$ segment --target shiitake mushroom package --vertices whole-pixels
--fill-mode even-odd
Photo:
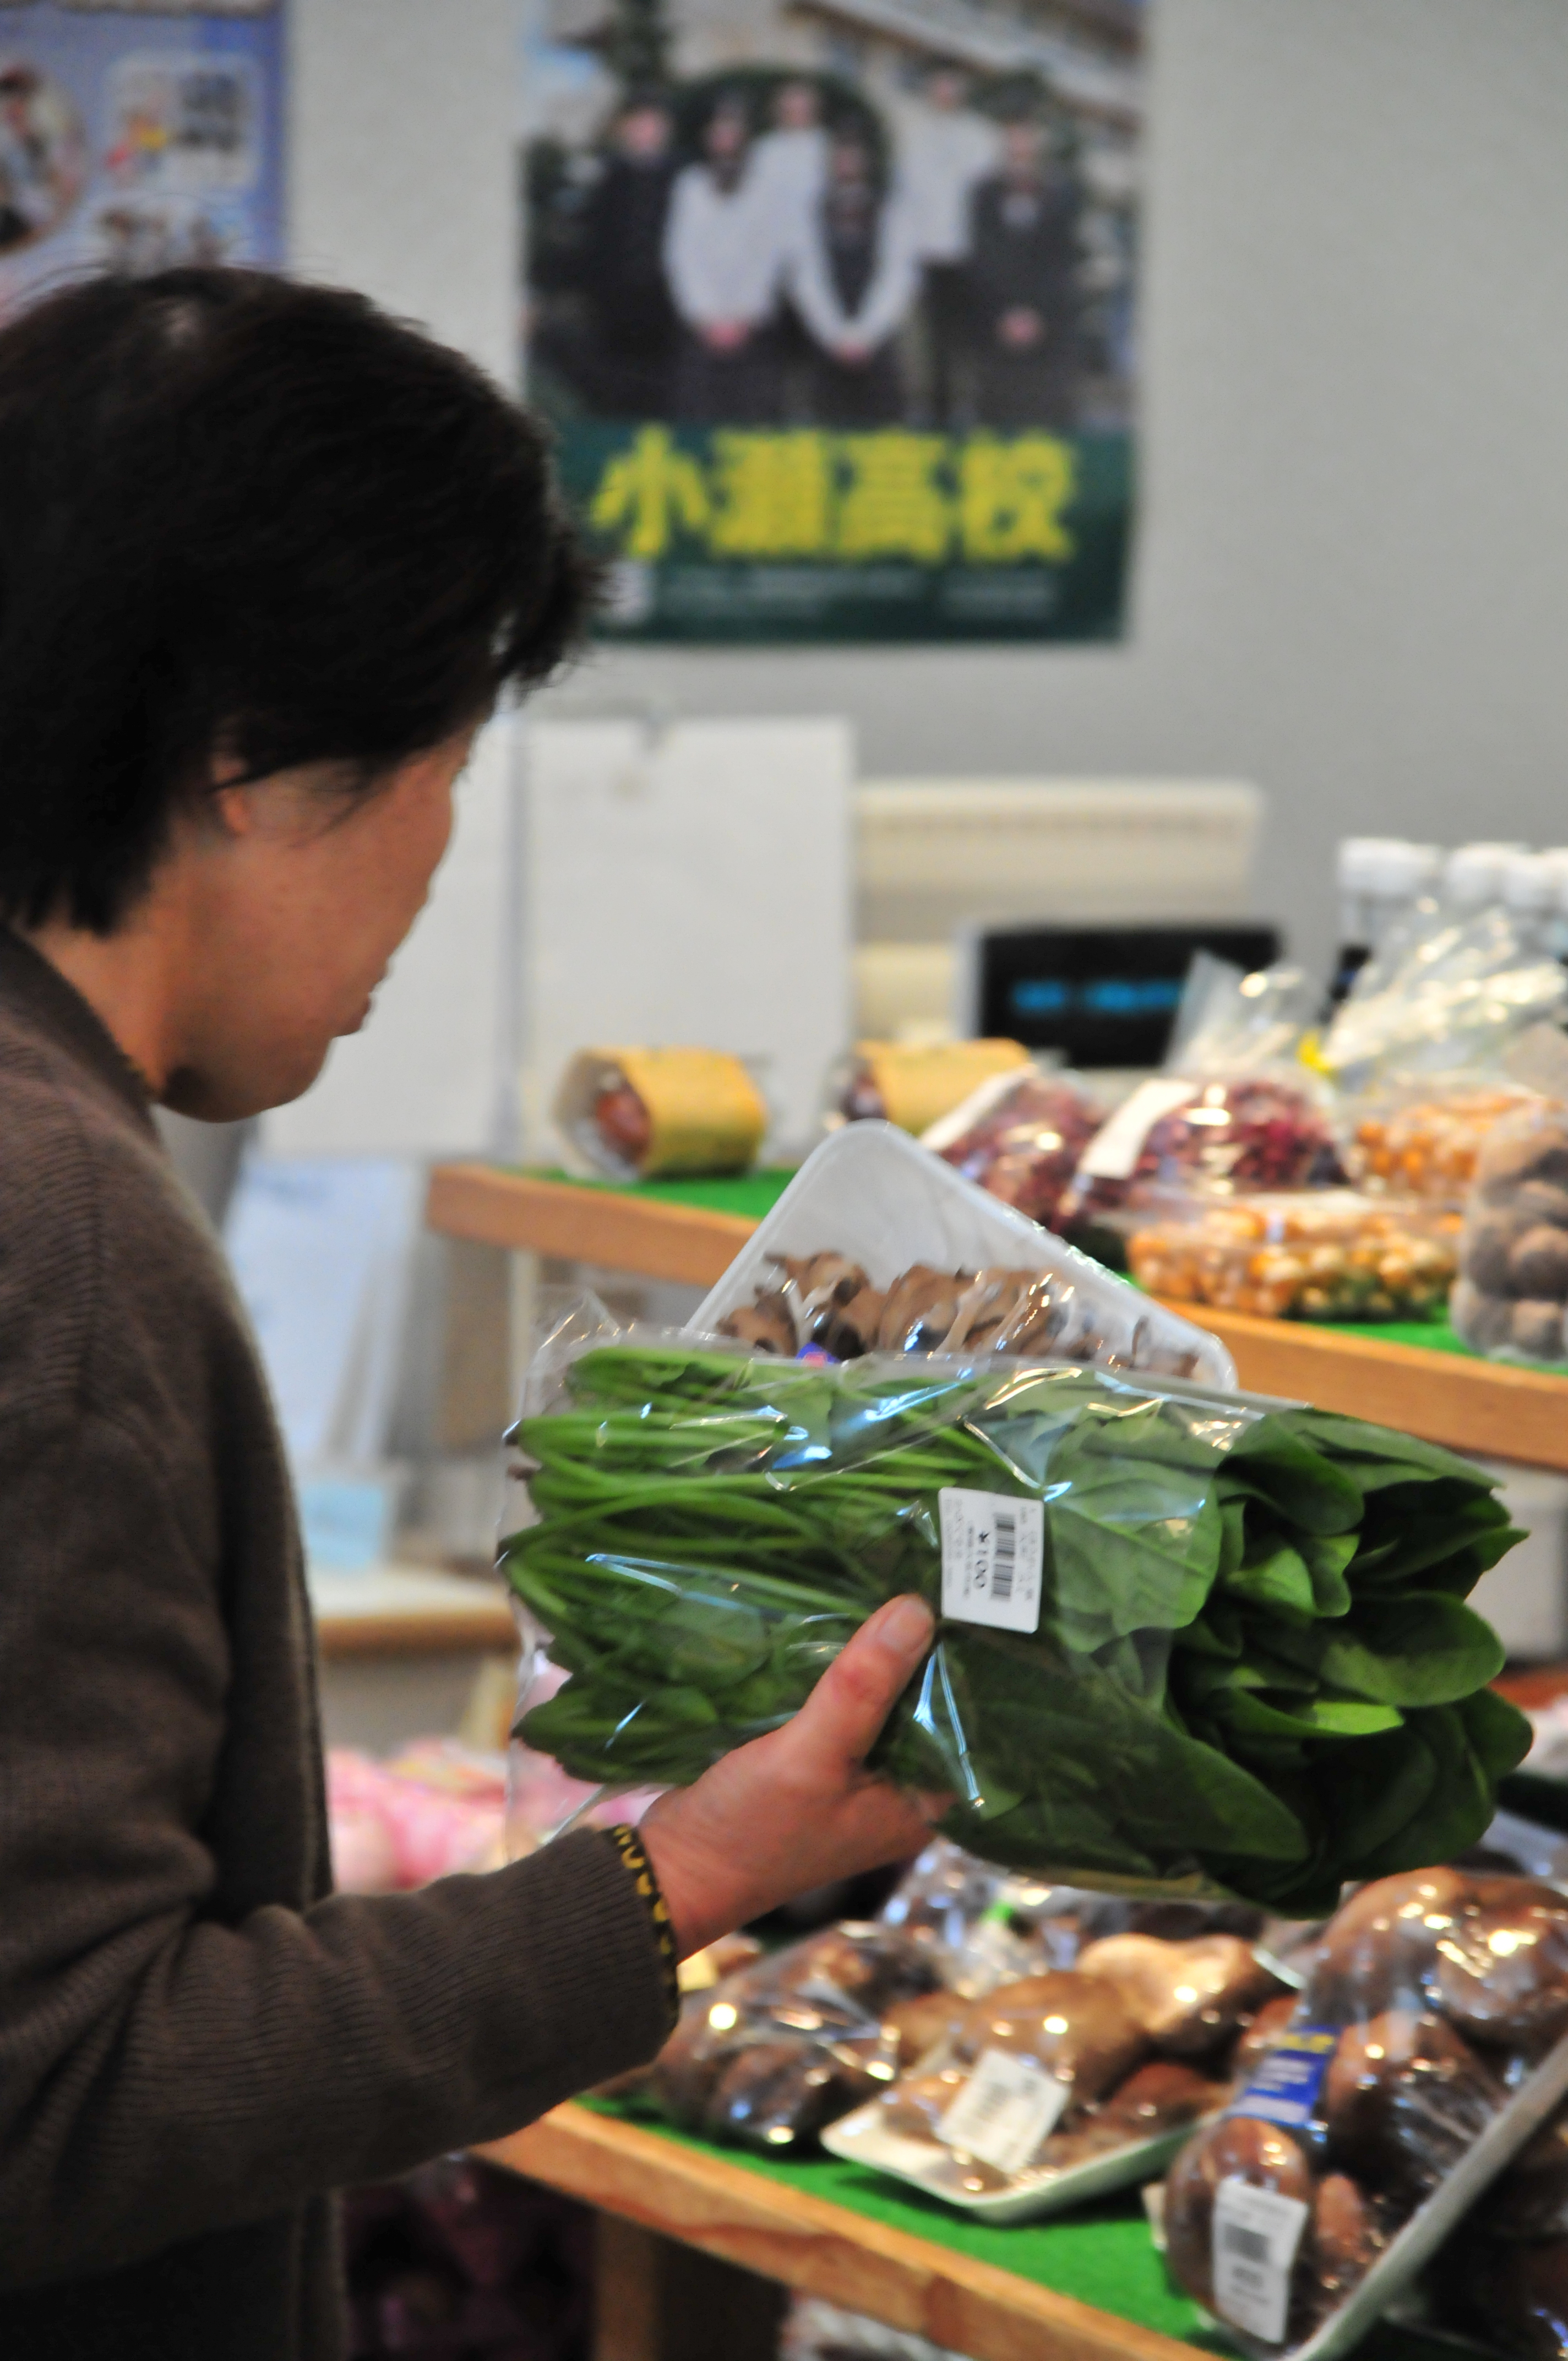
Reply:
[[[1283,1989],[1245,1937],[1222,1931],[1176,1942],[1136,1933],[1116,1934],[1082,1946],[1076,1966],[1022,1977],[967,2002],[955,1995],[913,2004],[914,2032],[937,2040],[898,2081],[826,2135],[832,2152],[897,2175],[958,2204],[999,2219],[1025,2218],[1155,2173],[1187,2128],[1225,2103],[1231,2057],[1243,2030]]]
[[[649,2086],[653,2101],[682,2127],[772,2153],[808,2147],[821,2128],[893,2079],[897,2070],[899,2037],[892,2022],[900,2008],[939,1993],[938,1949],[893,1927],[847,1922],[768,1957],[688,2000],[678,2026],[655,2061]]]
[[[1177,2279],[1252,2352],[1281,2352],[1318,2339],[1387,2254],[1385,2301],[1392,2298],[1396,2240],[1412,2278],[1442,2228],[1433,2198],[1505,2110],[1526,2138],[1532,2109],[1563,2070],[1568,2028],[1568,1895],[1536,1880],[1440,1868],[1381,1879],[1358,1890],[1326,1926],[1295,2009],[1252,2047],[1230,2105],[1186,2146],[1168,2180],[1163,2217],[1170,2267]],[[1419,2213],[1422,2230],[1399,2236]]]

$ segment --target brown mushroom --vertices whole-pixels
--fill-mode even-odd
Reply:
[[[1310,2201],[1313,2180],[1304,2152],[1291,2135],[1277,2126],[1251,2118],[1231,2117],[1201,2133],[1183,2149],[1167,2182],[1164,2220],[1168,2264],[1179,2282],[1200,2302],[1213,2309],[1212,2231],[1215,2195],[1223,2181],[1235,2180],[1303,2202]]]
[[[1330,2065],[1323,2096],[1329,2147],[1334,2160],[1365,2186],[1376,2187],[1405,2205],[1419,2201],[1451,2169],[1497,2111],[1504,2094],[1481,2060],[1452,2026],[1435,2015],[1394,2008],[1344,2031]]]
[[[1079,1955],[1078,1972],[1112,1982],[1155,2046],[1171,2056],[1203,2056],[1233,2037],[1245,2018],[1281,1992],[1280,1981],[1256,1960],[1250,1945],[1235,1935],[1216,1934],[1177,1944],[1139,1934],[1125,1934],[1091,1944]]]

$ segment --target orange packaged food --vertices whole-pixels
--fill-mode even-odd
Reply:
[[[1132,1232],[1128,1244],[1130,1271],[1149,1292],[1170,1300],[1267,1317],[1345,1321],[1435,1318],[1444,1306],[1456,1272],[1459,1219],[1426,1205],[1399,1203],[1338,1190],[1245,1198],[1183,1210]]]
[[[1488,1133],[1500,1119],[1532,1103],[1532,1095],[1505,1083],[1475,1086],[1441,1097],[1420,1100],[1364,1116],[1357,1124],[1346,1160],[1354,1180],[1366,1189],[1437,1201],[1457,1208],[1471,1186],[1479,1152]]]

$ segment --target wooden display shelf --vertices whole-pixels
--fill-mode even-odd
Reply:
[[[1462,1451],[1568,1472],[1568,1378],[1361,1334],[1180,1305],[1170,1306],[1219,1335],[1233,1353],[1243,1387],[1356,1415]],[[656,1279],[708,1287],[718,1279],[756,1224],[744,1217],[475,1164],[438,1166],[431,1183],[427,1219],[437,1231],[496,1246],[557,1257]]]
[[[827,2199],[772,2181],[714,2153],[680,2147],[654,2133],[567,2103],[527,2129],[480,2152],[488,2160],[587,2202],[601,2212],[772,2280],[872,2317],[977,2361],[1192,2361],[1191,2346],[953,2249],[867,2218]],[[615,2348],[629,2355],[636,2348],[623,2336]]]

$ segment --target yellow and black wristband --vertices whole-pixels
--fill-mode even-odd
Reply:
[[[636,1880],[638,1891],[645,1902],[661,1964],[672,2025],[678,2016],[680,2004],[677,1949],[671,1917],[651,1861],[636,1828],[620,1823],[603,1831],[616,1849],[625,1868]]]

